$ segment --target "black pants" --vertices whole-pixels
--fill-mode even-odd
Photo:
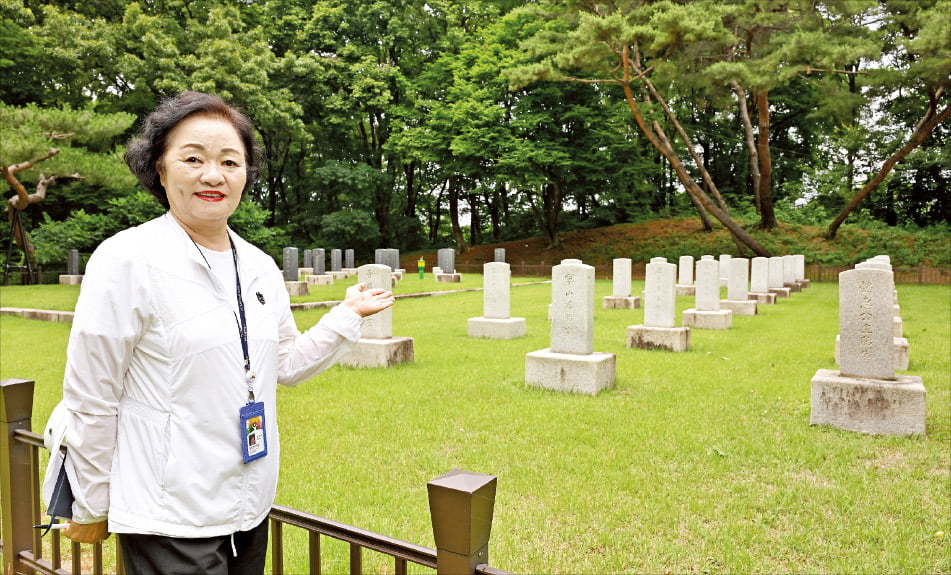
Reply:
[[[119,534],[118,538],[126,572],[131,575],[262,575],[264,572],[268,538],[268,520],[264,519],[260,525],[248,531],[238,532],[232,535],[204,538],[181,538],[135,534]]]

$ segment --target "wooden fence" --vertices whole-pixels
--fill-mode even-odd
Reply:
[[[460,574],[505,575],[509,573],[488,566],[488,547],[495,499],[496,477],[462,470],[453,470],[427,483],[427,487],[436,550],[276,505],[269,514],[271,572],[276,575],[284,574],[284,528],[299,528],[308,532],[308,564],[310,573],[321,574],[321,540],[327,538],[345,542],[349,547],[349,572],[355,575],[363,573],[364,549],[392,557],[395,575],[405,575],[409,562],[433,569],[437,575]],[[45,449],[42,436],[32,432],[33,381],[20,379],[0,380],[0,545],[4,574],[77,575],[81,573],[104,574],[104,544],[82,545],[69,541],[56,530],[52,531],[44,549],[41,531],[32,527],[41,523],[40,484],[40,451]],[[111,541],[110,546],[115,548],[113,565],[117,574],[125,573],[117,546]],[[64,546],[69,546],[69,567],[64,567]]]

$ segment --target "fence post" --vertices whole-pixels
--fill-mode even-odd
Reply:
[[[479,564],[488,564],[488,544],[491,532],[497,477],[490,475],[454,469],[429,482],[427,486],[435,542],[437,550],[437,575],[472,575]]]
[[[3,574],[20,573],[33,573],[31,569],[19,563],[19,552],[32,550],[33,491],[34,487],[31,472],[31,446],[14,440],[14,432],[20,429],[31,431],[31,421],[33,400],[34,380],[9,379],[0,381],[0,493],[0,507],[2,511],[2,523],[0,529],[3,539]]]

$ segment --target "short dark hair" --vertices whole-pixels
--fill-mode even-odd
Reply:
[[[129,143],[124,158],[131,171],[141,183],[166,209],[170,208],[166,192],[160,181],[157,164],[165,152],[169,134],[182,120],[195,115],[219,117],[230,122],[237,132],[245,148],[246,176],[245,193],[253,186],[259,174],[263,154],[255,139],[253,125],[249,118],[236,108],[217,96],[200,92],[187,91],[163,100],[145,119],[140,131]]]

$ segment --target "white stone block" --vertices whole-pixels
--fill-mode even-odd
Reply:
[[[604,296],[602,301],[604,309],[636,309],[640,307],[640,297],[628,297]]]
[[[776,303],[776,295],[772,293],[755,293],[751,292],[747,294],[749,300],[755,301],[759,304],[768,305],[772,305]]]
[[[926,391],[921,378],[914,376],[898,376],[893,380],[885,380],[843,377],[837,370],[818,370],[811,381],[811,408],[810,425],[828,425],[845,430],[877,435],[894,435],[898,436],[924,434],[926,430]]]
[[[892,353],[893,366],[893,370],[907,371],[909,368],[909,346],[907,338],[894,337],[891,349]],[[841,335],[837,335],[835,342],[834,356],[836,364],[840,366],[841,358]],[[885,376],[880,379],[887,379]]]
[[[493,339],[512,339],[524,336],[526,333],[526,322],[525,318],[507,318],[503,319],[495,318],[478,317],[468,319],[468,336]]]
[[[659,327],[643,325],[636,325],[627,327],[627,347],[647,350],[662,349],[677,352],[687,351],[690,346],[690,327]]]
[[[329,274],[322,274],[318,275],[306,275],[305,280],[308,285],[321,286],[328,285],[332,285],[334,282],[333,276]]]
[[[68,275],[64,274],[58,276],[59,285],[77,285],[81,284],[84,275]]]
[[[461,282],[461,274],[457,273],[447,274],[449,273],[441,273],[435,275],[436,283],[457,283]]]
[[[675,287],[677,296],[695,296],[696,292],[696,285],[691,285],[677,284]]]
[[[616,368],[616,354],[597,352],[583,355],[558,353],[552,352],[549,348],[526,354],[526,382],[532,386],[558,391],[594,395],[605,389],[613,387]]]
[[[720,300],[720,306],[721,310],[730,310],[734,315],[755,316],[758,312],[758,305],[757,301],[751,300],[731,300]]]
[[[389,367],[401,364],[414,362],[414,339],[409,337],[394,337],[386,339],[379,339],[361,338],[350,352],[341,358],[338,363],[345,366],[361,368]]]
[[[285,285],[288,292],[290,296],[304,296],[309,295],[308,285],[306,281],[285,281]]]
[[[683,325],[687,327],[703,329],[728,329],[732,327],[732,311],[723,309],[714,311],[709,311],[693,309],[688,309],[683,312]]]

